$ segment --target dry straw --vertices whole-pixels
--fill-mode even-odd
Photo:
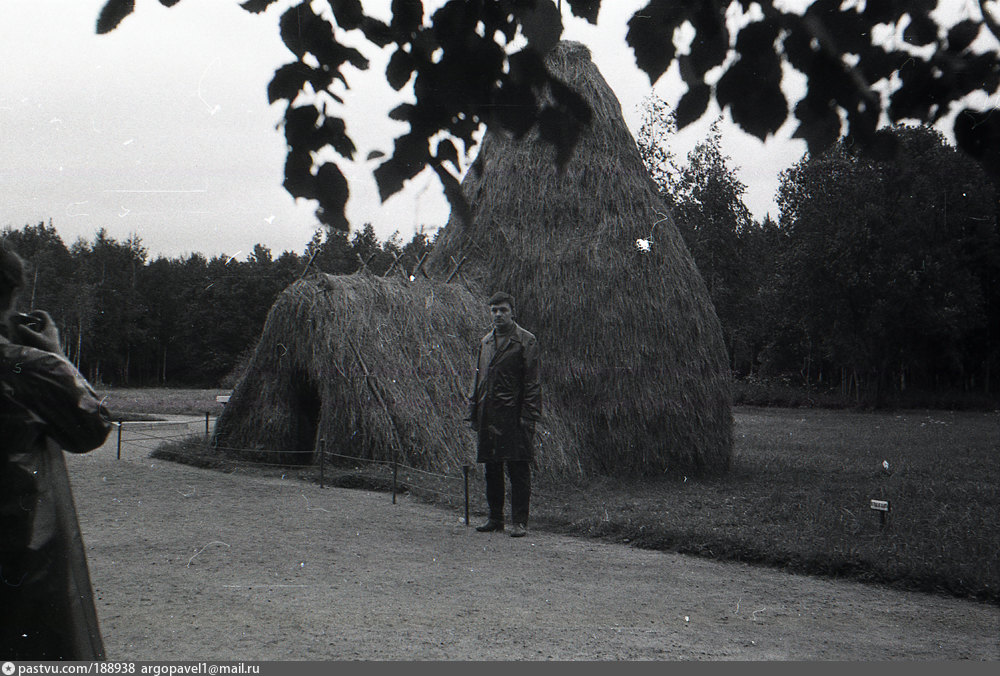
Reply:
[[[729,467],[732,444],[730,375],[721,329],[703,281],[644,168],[615,97],[581,44],[563,43],[547,58],[550,69],[589,101],[595,114],[592,124],[561,173],[555,168],[553,151],[531,134],[519,142],[488,132],[474,166],[462,184],[473,218],[465,225],[454,216],[438,238],[427,265],[437,280],[446,279],[460,260],[472,294],[461,283],[374,277],[364,271],[350,276],[312,275],[293,284],[275,302],[254,355],[217,425],[216,446],[247,458],[272,462],[314,462],[321,438],[330,452],[377,460],[398,460],[423,469],[454,470],[474,458],[474,437],[464,419],[474,348],[489,325],[484,301],[493,290],[508,290],[516,297],[519,322],[538,336],[541,345],[545,419],[538,429],[537,468],[553,476],[719,473]]]
[[[644,167],[617,100],[582,44],[562,42],[546,59],[551,72],[588,99],[594,113],[592,123],[562,172],[554,165],[554,152],[533,133],[521,140],[487,132],[476,161],[461,184],[473,216],[466,225],[455,214],[438,237],[427,266],[437,275],[444,274],[453,259],[468,258],[462,273],[486,294],[503,288],[515,295],[520,323],[537,335],[543,348],[543,379],[549,410],[558,409],[574,434],[574,452],[584,473],[624,474],[715,473],[728,469],[732,445],[731,382],[721,328],[703,280]],[[640,240],[651,241],[648,247],[636,245]]]
[[[226,455],[270,463],[315,462],[322,442],[330,453],[381,461],[396,460],[417,468],[453,472],[475,459],[474,437],[465,418],[475,348],[490,322],[485,305],[460,284],[421,279],[409,284],[398,276],[384,278],[361,272],[347,276],[315,274],[291,284],[277,299],[268,316],[260,340],[244,374],[217,423],[213,444]],[[555,413],[539,438],[539,460],[556,474],[577,473],[566,451],[570,446],[568,432]]]

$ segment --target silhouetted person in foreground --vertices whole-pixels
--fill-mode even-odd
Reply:
[[[487,522],[476,528],[480,532],[504,531],[505,463],[511,486],[511,515],[513,524],[508,533],[514,538],[526,535],[529,512],[531,473],[530,465],[533,458],[533,440],[536,422],[541,419],[541,389],[539,377],[539,349],[535,336],[514,322],[514,298],[506,293],[497,293],[488,300],[494,327],[480,342],[476,371],[469,403],[469,420],[478,434],[478,449],[477,462],[484,463],[484,469],[489,517]]]
[[[102,446],[110,429],[107,412],[91,387],[61,352],[57,330],[48,314],[40,310],[21,315],[14,312],[17,295],[24,282],[24,267],[21,259],[0,241],[0,661],[104,660],[103,644],[93,601],[91,584],[62,449],[79,454]]]

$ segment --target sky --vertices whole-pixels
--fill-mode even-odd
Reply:
[[[238,0],[183,0],[168,10],[154,0],[136,0],[136,11],[108,35],[96,35],[95,23],[105,0],[4,0],[0,5],[0,158],[0,229],[51,221],[68,247],[79,238],[91,241],[100,227],[120,242],[137,234],[152,258],[185,256],[191,252],[244,258],[258,242],[275,252],[302,251],[318,226],[314,202],[293,199],[282,187],[286,147],[280,128],[284,103],[269,105],[265,90],[276,68],[294,59],[278,37],[278,20],[288,0],[257,16],[241,10]],[[352,70],[344,117],[358,148],[358,161],[344,167],[352,194],[346,211],[353,229],[370,222],[382,240],[397,232],[405,243],[419,228],[430,234],[447,222],[449,208],[433,173],[421,174],[400,194],[381,204],[371,172],[378,162],[365,160],[371,150],[391,151],[392,141],[406,126],[386,119],[384,114],[402,99],[383,80],[388,51],[366,49],[373,66],[366,72]],[[573,17],[564,5],[564,38],[583,42],[621,103],[625,120],[634,135],[639,129],[641,100],[654,90],[625,43],[626,21],[648,0],[604,0],[597,27]],[[755,218],[778,215],[774,200],[779,173],[803,157],[805,143],[790,138],[796,124],[791,120],[765,144],[730,125],[723,125],[722,149],[746,186],[745,201]],[[702,119],[676,135],[672,151],[680,161],[703,138],[719,113],[714,103]],[[674,67],[655,86],[655,93],[675,105],[684,91]],[[363,0],[367,13],[387,19],[390,0]],[[790,72],[783,85],[790,92],[803,84]],[[972,0],[951,0],[960,11]]]

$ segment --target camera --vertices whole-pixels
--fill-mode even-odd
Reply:
[[[34,331],[41,331],[43,328],[43,322],[40,318],[28,314],[18,313],[11,316],[14,323],[25,326]]]

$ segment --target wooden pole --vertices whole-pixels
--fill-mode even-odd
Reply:
[[[320,485],[321,489],[325,487],[324,482],[325,451],[325,438],[320,438],[320,457],[319,461],[320,477]]]
[[[470,522],[469,507],[469,465],[463,465],[464,485],[464,498],[465,506],[464,510],[465,520],[465,524],[468,528]]]
[[[445,283],[450,283],[459,271],[462,266],[466,260],[466,257],[463,257],[457,264],[455,268],[446,280]]]
[[[121,458],[122,431],[122,423],[120,420],[117,424],[118,429],[117,432],[117,459],[120,460]]]

